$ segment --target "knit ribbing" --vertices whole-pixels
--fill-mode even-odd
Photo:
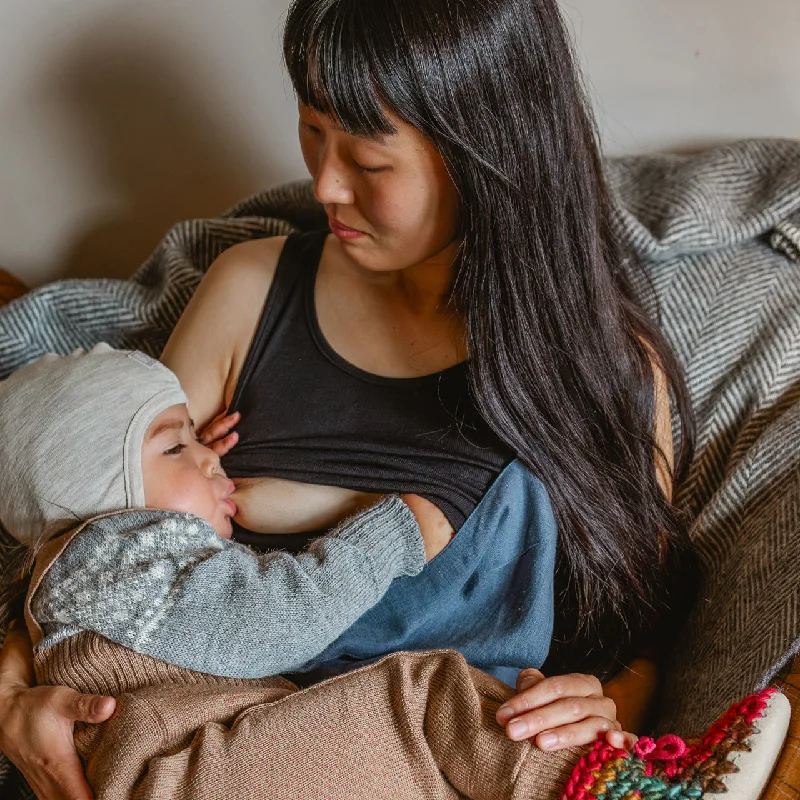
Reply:
[[[362,549],[372,564],[371,574],[379,591],[384,592],[392,580],[400,575],[415,575],[425,566],[426,560],[424,544],[415,517],[407,505],[397,496],[389,496],[363,511],[339,524],[334,532],[340,539],[350,542]]]
[[[78,726],[76,744],[97,800],[219,800],[322,798],[333,800],[555,800],[578,752],[544,753],[528,742],[512,742],[494,719],[498,707],[514,693],[508,686],[468,666],[457,652],[399,653],[299,692],[283,678],[248,681],[215,678],[157,662],[88,632],[42,650],[35,658],[38,681],[57,681],[80,691],[111,693],[118,697],[117,713],[101,726]]]
[[[139,653],[114,643],[92,632],[82,632],[51,647],[40,650],[34,654],[34,667],[39,685],[57,685],[68,686],[82,693],[113,696],[134,692],[150,686],[171,685],[248,687],[253,686],[294,690],[296,685],[279,676],[256,680],[233,678],[224,678],[186,669]]]

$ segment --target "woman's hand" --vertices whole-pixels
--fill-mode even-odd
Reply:
[[[517,694],[499,708],[496,717],[498,723],[506,727],[507,736],[516,741],[535,737],[536,745],[543,750],[553,750],[588,744],[603,736],[615,747],[631,749],[637,740],[637,736],[622,731],[622,727],[617,718],[615,701],[603,695],[603,687],[599,680],[592,675],[572,674],[546,678],[538,669],[525,669],[517,677]]]
[[[0,684],[0,748],[22,773],[40,800],[91,800],[93,794],[85,778],[82,765],[76,752],[73,738],[74,722],[99,723],[105,721],[113,714],[116,704],[113,698],[80,694],[65,687],[29,687],[22,685]]]
[[[220,458],[229,452],[238,441],[238,433],[230,430],[242,419],[239,411],[227,415],[227,410],[223,410],[202,429],[198,436],[200,442],[213,450]]]
[[[443,512],[434,504],[418,495],[412,494],[404,494],[400,496],[413,513],[420,528],[426,552],[426,561],[430,561],[443,550],[446,545],[450,542],[454,535],[453,529]]]
[[[14,622],[8,631],[0,655],[0,749],[19,769],[41,800],[90,800],[92,795],[74,746],[73,733],[75,722],[100,723],[113,715],[116,704],[114,698],[80,694],[65,687],[29,687],[34,680],[31,641],[26,630]]]

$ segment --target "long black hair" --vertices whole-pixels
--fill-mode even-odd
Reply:
[[[424,134],[437,148],[460,195],[459,246],[451,296],[466,325],[471,391],[486,422],[548,488],[559,528],[559,547],[556,645],[577,642],[586,666],[599,673],[611,670],[623,644],[642,632],[665,603],[676,555],[687,550],[686,522],[658,487],[655,465],[653,358],[665,374],[676,406],[680,443],[672,485],[680,484],[691,461],[694,436],[690,405],[681,370],[669,344],[637,300],[621,265],[634,256],[624,251],[612,228],[613,203],[604,177],[594,120],[577,70],[569,36],[555,0],[294,0],[289,10],[284,37],[284,57],[298,98],[355,134],[372,135],[395,132],[383,107]]]

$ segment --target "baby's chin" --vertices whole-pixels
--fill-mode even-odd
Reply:
[[[231,518],[224,516],[213,519],[209,519],[203,515],[197,515],[208,523],[219,537],[225,539],[232,539],[232,531],[233,533]]]
[[[224,539],[232,539],[232,526],[231,519],[226,516],[220,524],[212,524],[217,534]]]

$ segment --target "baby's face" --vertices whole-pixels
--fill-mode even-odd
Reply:
[[[234,484],[226,476],[220,465],[219,458],[212,450],[199,442],[185,404],[171,406],[153,420],[146,433],[142,453],[142,465],[146,507],[190,513],[207,521],[222,538],[230,538],[232,532],[231,519],[238,509],[228,497],[234,490]]]

